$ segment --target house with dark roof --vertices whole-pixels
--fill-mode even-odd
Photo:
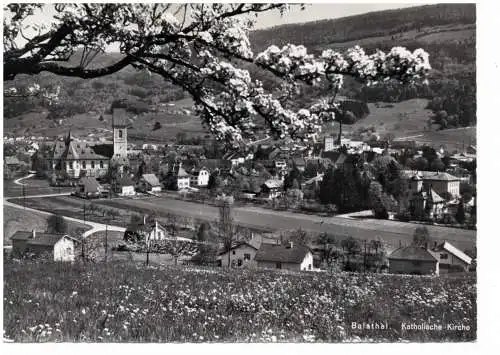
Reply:
[[[233,246],[229,250],[225,249],[220,250],[217,257],[218,266],[242,267],[248,266],[255,265],[255,256],[259,249],[260,245],[257,241],[251,240],[249,241],[240,241],[233,243]]]
[[[432,185],[424,185],[424,181],[422,177],[418,175],[413,175],[408,180],[409,189],[408,190],[408,211],[413,218],[420,219],[424,217],[434,218],[438,218],[447,212],[446,204],[446,200],[435,191]]]
[[[44,233],[37,233],[35,229],[32,231],[18,231],[11,237],[12,243],[12,255],[17,258],[28,257],[42,257],[46,256],[55,261],[67,261],[71,262],[75,260],[77,247],[80,241],[66,234]]]
[[[295,245],[292,241],[285,244],[268,244],[262,243],[258,251],[254,257],[258,267],[264,268],[292,270],[296,271],[309,270],[307,271],[313,270],[313,255],[311,251],[308,247],[300,245]]]
[[[116,192],[123,196],[133,196],[136,194],[135,189],[135,183],[131,177],[127,175],[123,175],[123,176],[119,178],[116,182],[115,188],[115,192]]]
[[[78,196],[86,198],[97,198],[101,196],[105,189],[99,184],[95,177],[89,176],[82,176],[78,181],[76,186],[75,193]]]
[[[441,274],[445,273],[460,272],[468,272],[472,262],[472,258],[448,242],[445,241],[439,244],[435,243],[434,247],[431,249],[431,253],[439,260],[439,269]]]
[[[150,192],[160,192],[162,189],[161,184],[158,178],[155,174],[143,174],[140,179],[139,182],[139,186],[141,190],[141,191]]]
[[[402,274],[427,275],[439,275],[439,262],[432,252],[425,248],[418,246],[413,245],[409,246],[404,246],[395,250],[388,256],[389,264],[389,273]]]

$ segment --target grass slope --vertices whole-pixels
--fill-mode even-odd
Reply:
[[[87,264],[9,263],[4,266],[4,337],[19,342],[280,342],[403,341],[471,341],[476,339],[476,280],[474,275],[451,278],[445,277],[436,278],[375,274],[354,274],[292,273],[258,270],[195,269],[182,267],[144,268],[128,263]],[[448,324],[462,324],[470,330],[436,331],[402,330],[402,323],[438,324],[446,329]],[[352,322],[387,322],[389,330],[359,330],[351,328]]]

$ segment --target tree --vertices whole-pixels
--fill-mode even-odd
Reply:
[[[361,83],[383,82],[387,79],[407,83],[415,82],[425,77],[430,70],[428,54],[420,48],[412,52],[397,46],[387,53],[379,51],[369,55],[359,47],[352,48],[343,53],[328,48],[317,56],[307,53],[306,47],[289,44],[282,47],[272,46],[255,55],[248,37],[254,21],[244,17],[270,11],[284,12],[290,6],[285,4],[119,4],[78,4],[52,4],[55,13],[49,28],[37,23],[32,19],[46,4],[10,4],[5,7],[4,26],[4,81],[10,81],[22,74],[34,75],[47,71],[57,75],[90,79],[115,73],[128,66],[159,75],[186,92],[193,98],[197,114],[217,139],[236,145],[256,137],[255,118],[262,117],[267,132],[277,138],[292,137],[312,143],[324,122],[341,121],[352,108],[345,109],[335,101],[335,97],[342,85],[344,76],[352,77]],[[328,82],[330,95],[326,100],[308,107],[293,108],[291,104],[301,95],[301,85],[318,85],[322,80]],[[281,81],[284,94],[274,94],[260,81],[253,78],[243,64],[258,68],[271,74]],[[118,43],[121,57],[112,63],[92,63],[97,55],[111,43]],[[23,31],[27,25],[34,27],[35,34],[31,36]],[[3,93],[17,95],[15,88],[9,88]],[[25,37],[23,45],[18,45],[20,37]]]
[[[389,217],[388,211],[390,210],[390,199],[383,191],[381,184],[375,181],[371,182],[368,193],[369,193],[370,203],[374,213],[375,218],[384,219],[388,219]]]
[[[310,245],[312,239],[310,235],[306,231],[301,228],[298,229],[293,231],[288,235],[287,240],[297,244],[297,245],[308,246]]]
[[[318,238],[318,243],[321,247],[321,261],[325,263],[330,268],[333,264],[340,256],[335,247],[337,243],[335,236],[325,232],[320,234]]]
[[[50,233],[58,233],[60,234],[67,233],[68,229],[68,226],[66,221],[64,217],[60,215],[56,214],[50,216],[47,221],[47,226],[48,224],[47,231]]]
[[[347,265],[349,266],[345,267],[349,270],[351,266],[350,267],[350,262],[351,258],[361,253],[361,246],[360,242],[356,239],[350,236],[351,237],[346,238],[341,241],[341,245],[344,252],[347,257]]]
[[[421,247],[427,247],[431,241],[429,232],[427,228],[428,227],[422,226],[424,227],[417,227],[414,232],[413,237],[413,245]]]
[[[455,213],[455,217],[458,223],[462,224],[464,223],[466,218],[465,213],[464,203],[463,199],[460,199],[459,206],[458,204],[456,215]]]

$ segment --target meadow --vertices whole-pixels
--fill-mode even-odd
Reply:
[[[250,269],[232,270],[186,267],[186,266],[159,268],[116,262],[109,263],[69,264],[42,262],[10,262],[4,265],[4,337],[17,342],[313,342],[472,341],[476,339],[476,279],[474,275],[438,278],[376,274],[322,273],[292,273]],[[470,331],[450,330],[436,331],[402,330],[402,322],[413,323],[457,324],[469,325]],[[351,330],[351,322],[388,322],[388,330]]]

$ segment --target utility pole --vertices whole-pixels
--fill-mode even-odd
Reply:
[[[366,238],[364,241],[364,256],[363,261],[364,259],[363,263],[364,261],[364,273],[366,273]]]
[[[83,211],[83,215],[84,225],[86,222],[86,204],[84,200]]]
[[[26,199],[25,186],[23,183],[22,187],[23,203],[24,209],[26,209]]]
[[[108,224],[106,219],[105,239],[105,262],[107,262],[108,256]]]

